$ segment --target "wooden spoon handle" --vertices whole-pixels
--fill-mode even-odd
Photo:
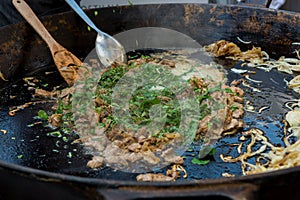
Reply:
[[[50,49],[52,54],[62,49],[63,49],[63,47],[55,41],[48,31],[46,29],[44,26],[32,10],[24,0],[12,0],[14,6],[25,19],[35,30],[43,39],[46,42]]]

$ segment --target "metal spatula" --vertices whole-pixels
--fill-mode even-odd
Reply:
[[[126,62],[126,53],[124,48],[116,39],[109,35],[103,32],[99,29],[96,26],[83,11],[77,3],[73,0],[66,0],[66,1],[75,12],[92,28],[98,33],[97,38],[95,43],[96,47],[96,51],[99,58],[103,65],[108,66],[112,64],[113,62],[117,61],[122,62]]]

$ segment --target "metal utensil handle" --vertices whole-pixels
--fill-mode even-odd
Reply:
[[[103,35],[102,31],[96,27],[96,26],[85,13],[77,3],[73,0],[66,0],[66,1],[69,5],[83,20],[92,28],[99,34]]]

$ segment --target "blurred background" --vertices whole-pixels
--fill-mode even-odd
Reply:
[[[257,5],[262,6],[267,5],[271,7],[272,9],[272,6],[279,7],[278,9],[300,12],[300,0],[113,0],[115,1],[109,0],[81,0],[80,3],[82,8],[91,8],[104,7],[118,5],[139,4],[144,4],[167,3],[209,3],[228,4],[232,4],[253,5]]]

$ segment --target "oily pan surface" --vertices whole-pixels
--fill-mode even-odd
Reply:
[[[135,180],[137,174],[131,173],[127,173],[113,170],[108,167],[102,167],[98,169],[90,169],[86,167],[87,160],[91,159],[91,155],[85,155],[82,145],[71,142],[79,137],[75,134],[65,135],[61,137],[48,134],[51,130],[38,125],[31,127],[32,124],[39,121],[34,119],[39,110],[51,110],[52,102],[40,102],[23,109],[13,117],[7,115],[10,107],[24,104],[30,101],[31,95],[25,82],[21,79],[20,81],[1,91],[2,102],[1,105],[1,124],[5,124],[0,128],[7,131],[6,135],[1,135],[1,160],[12,163],[48,171],[67,174],[86,177],[125,180]],[[272,143],[278,146],[284,145],[282,141],[283,135],[283,118],[288,109],[283,106],[285,101],[296,99],[291,90],[287,89],[284,79],[291,79],[291,76],[276,71],[268,72],[254,69],[257,73],[251,78],[264,81],[256,87],[261,90],[261,93],[253,92],[251,88],[240,86],[245,92],[245,101],[250,101],[254,107],[259,108],[267,106],[268,108],[260,113],[246,111],[243,119],[245,122],[244,131],[254,127],[263,130]],[[198,155],[199,149],[198,145],[193,146],[184,154],[185,158],[184,167],[188,174],[188,178],[178,180],[187,180],[213,178],[221,178],[223,173],[234,174],[238,176],[243,174],[239,163],[225,163],[220,158],[220,154],[229,155],[237,157],[238,153],[234,147],[242,133],[240,132],[232,136],[226,136],[220,139],[215,145],[216,151],[209,164],[203,165],[191,164],[192,159]],[[228,72],[228,82],[241,78],[242,75],[231,72],[230,68],[245,69],[241,66],[242,62],[223,59],[217,59],[216,62],[222,64]],[[58,78],[58,74],[50,68],[53,73],[45,75],[45,72],[41,72],[34,77],[41,80],[38,84],[46,89],[52,87],[53,82],[48,80],[58,79],[55,83],[59,82],[63,83],[62,79]],[[165,173],[166,168],[156,172]],[[276,80],[277,84],[275,86],[272,80]],[[11,100],[14,95],[16,97]]]

